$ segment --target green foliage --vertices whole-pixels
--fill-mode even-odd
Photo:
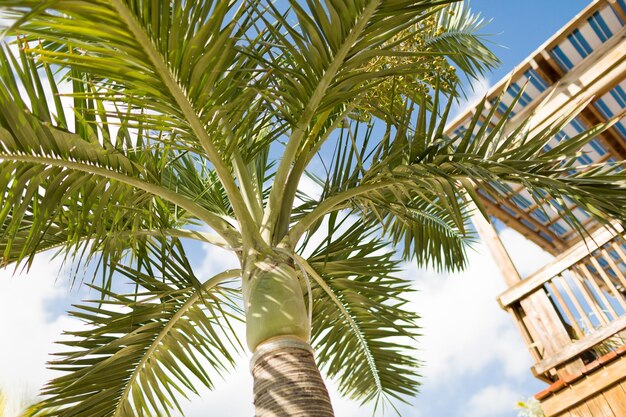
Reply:
[[[376,236],[376,228],[364,223],[354,224],[352,218],[346,217],[335,225],[337,230],[348,229],[342,233],[331,233],[307,259],[315,275],[326,285],[314,282],[313,329],[312,340],[320,363],[330,376],[340,380],[339,390],[344,394],[364,402],[375,400],[377,404],[382,400],[393,398],[402,400],[416,394],[419,385],[413,370],[420,365],[411,351],[412,343],[417,335],[416,315],[406,308],[412,282],[393,276],[400,268],[400,262],[394,259],[391,253],[384,250],[387,243]],[[391,337],[398,337],[398,343],[388,343]]]
[[[57,355],[61,358],[51,362],[51,368],[67,373],[51,381],[44,389],[45,400],[39,405],[42,409],[57,408],[57,416],[85,416],[104,415],[119,416],[136,415],[141,416],[168,415],[171,408],[180,408],[177,395],[185,395],[185,390],[197,393],[194,379],[212,389],[216,375],[209,374],[208,369],[223,373],[235,362],[231,351],[239,349],[238,339],[229,322],[233,319],[241,320],[241,313],[236,300],[237,292],[222,283],[227,279],[238,277],[235,273],[200,283],[193,272],[180,243],[176,239],[147,244],[146,249],[150,252],[135,266],[118,266],[118,271],[136,285],[136,292],[121,294],[99,287],[94,287],[105,298],[77,305],[71,315],[91,324],[88,329],[67,333],[72,338],[62,343],[71,349]]]
[[[405,112],[406,97],[418,104],[426,97],[431,98],[433,89],[455,95],[459,81],[455,65],[465,74],[474,78],[498,65],[500,60],[485,46],[480,31],[486,22],[477,14],[472,13],[467,3],[458,2],[433,10],[426,18],[400,32],[387,42],[394,54],[378,56],[365,64],[364,69],[369,72],[384,72],[394,68],[405,68],[407,72],[387,77],[366,91],[351,116],[360,120],[367,121],[373,116],[392,122],[395,116]],[[444,51],[459,51],[447,56]]]
[[[239,282],[225,286],[222,281],[242,275],[229,270],[203,283],[195,277],[179,239],[195,239],[231,250],[245,268],[251,258],[297,261],[301,282],[311,280],[313,343],[326,373],[337,380],[343,394],[365,401],[405,400],[417,392],[419,363],[411,349],[419,332],[416,315],[406,306],[410,283],[395,276],[401,259],[443,270],[459,270],[466,265],[466,248],[475,239],[468,225],[471,199],[484,214],[476,188],[496,199],[506,199],[513,183],[523,185],[539,203],[560,204],[567,196],[604,224],[611,218],[625,221],[626,179],[621,163],[574,167],[580,148],[609,125],[598,126],[545,152],[541,149],[575,113],[540,131],[529,131],[527,122],[515,128],[495,116],[498,100],[479,129],[475,129],[487,102],[481,102],[467,134],[451,138],[443,134],[460,75],[477,77],[498,63],[480,32],[485,22],[460,2],[421,0],[270,1],[262,0],[218,1],[84,0],[2,0],[0,11],[14,20],[0,49],[0,252],[2,264],[30,264],[39,252],[54,248],[80,269],[104,273],[95,301],[84,302],[72,313],[90,325],[63,342],[71,348],[52,365],[67,372],[47,385],[44,401],[34,410],[41,414],[122,416],[166,414],[178,405],[174,396],[196,391],[189,374],[212,388],[214,371],[224,372],[234,360],[230,349],[239,345],[229,323],[239,317]],[[320,184],[321,196],[307,195],[302,186],[305,174]],[[583,234],[583,226],[567,208],[562,217]],[[331,232],[319,245],[314,237],[327,226]],[[135,291],[118,291],[123,280],[135,283]],[[323,167],[316,169],[315,157],[321,158]]]
[[[8,400],[6,395],[4,392],[0,392],[0,416],[4,415],[7,405]]]
[[[545,417],[545,416],[541,408],[540,403],[534,398],[532,397],[527,400],[523,401],[519,401],[515,406],[521,410],[518,413],[518,417]]]

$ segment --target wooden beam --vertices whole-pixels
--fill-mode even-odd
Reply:
[[[554,84],[558,82],[565,74],[565,72],[548,52],[547,50],[544,50],[539,53],[535,59],[537,64],[537,70],[542,76],[548,80],[550,84]]]
[[[561,251],[561,250],[545,240],[536,232],[520,224],[519,220],[503,210],[498,205],[494,205],[490,202],[485,202],[485,209],[490,215],[497,218],[509,227],[515,230],[526,238],[551,254],[555,255]]]
[[[522,280],[521,276],[512,261],[507,251],[492,224],[491,224],[478,212],[472,217],[472,221],[482,241],[485,244],[492,255],[502,274],[504,279],[508,286],[514,285]]]
[[[623,381],[621,384],[617,384],[603,392],[603,396],[614,411],[614,415],[621,410],[626,410],[626,391],[623,387]]]
[[[552,252],[557,252],[566,248],[566,246],[559,236],[539,221],[534,218],[528,213],[516,205],[507,200],[499,200],[496,205],[486,198],[484,200],[485,205],[496,207],[501,212],[499,216],[496,215],[500,220],[503,215],[508,217],[519,224],[517,229],[528,231],[529,227],[521,223],[522,219],[531,224],[535,229],[530,231],[540,239],[545,241],[545,239],[539,236],[537,232],[543,232],[552,239],[551,246],[553,246]],[[503,206],[515,213],[517,217],[513,216],[499,206]]]
[[[509,123],[509,129],[512,130],[533,113],[538,112],[534,119],[539,121],[531,126],[532,130],[540,130],[575,108],[579,104],[607,91],[614,85],[616,80],[624,79],[626,72],[626,40],[624,36],[626,32],[626,27],[622,29],[593,52],[573,70],[567,73],[555,84],[542,93],[513,117]]]
[[[560,391],[542,401],[541,405],[544,412],[547,417],[557,416],[569,410],[582,403],[588,399],[600,394],[613,385],[626,379],[626,356],[619,359],[600,369],[579,382]],[[624,414],[616,414],[617,417]]]
[[[626,38],[626,28],[619,33],[594,52],[572,72],[564,75],[560,82],[551,87],[511,119],[509,129],[513,129],[516,125],[529,116],[541,102],[541,107],[538,111],[540,121],[532,129],[540,129],[552,122],[569,109],[573,109],[579,103],[590,99],[596,95],[603,94],[615,86],[616,82],[626,77]],[[513,205],[507,203],[507,207],[516,212],[517,217],[511,215],[505,211],[492,210],[499,219],[510,218],[516,230],[520,231],[529,229],[519,219],[523,219],[533,225],[535,229],[545,233],[554,240],[541,246],[553,254],[559,252],[567,245],[565,241],[527,213]],[[624,149],[613,131],[605,134],[604,142],[613,154],[626,156],[626,147]],[[589,106],[582,114],[585,119],[589,119],[592,123],[599,120],[594,111],[593,106]],[[540,59],[536,64],[549,69],[547,58],[549,54],[545,54],[544,60]],[[536,242],[544,238],[538,237],[531,239]],[[548,101],[542,102],[542,97],[549,97]],[[487,200],[485,205],[489,206],[494,204]],[[558,76],[555,69],[552,78]],[[548,69],[543,70],[547,73]]]
[[[626,22],[626,12],[622,9],[617,1],[618,0],[604,0],[604,2],[611,6],[617,15],[618,15],[622,22]]]
[[[545,358],[531,368],[534,374],[542,374],[563,364],[569,361],[614,335],[626,329],[626,316],[622,316],[609,324],[596,330],[592,333],[574,342],[553,356]]]
[[[607,147],[610,154],[619,160],[626,160],[626,143],[614,126],[610,128],[596,137]],[[587,122],[587,124],[591,126],[607,122],[607,121],[593,105],[589,105],[580,113],[579,117]],[[608,92],[617,85],[621,80],[616,80],[614,85],[607,89]],[[606,93],[606,92],[598,92],[596,97],[600,97]]]
[[[506,308],[507,312],[513,317],[514,321],[517,326],[520,333],[521,334],[534,361],[535,362],[539,362],[542,358],[539,347],[530,333],[528,329],[528,325],[525,319],[526,316],[524,312],[519,306],[515,308]],[[549,383],[549,380],[544,379],[544,383],[545,382]]]
[[[488,94],[488,99],[493,99],[499,95],[510,80],[516,80],[523,75],[523,73],[533,66],[533,61],[537,61],[539,56],[559,44],[562,40],[566,39],[567,35],[597,11],[606,6],[605,0],[594,0],[582,11],[572,19],[556,33],[533,52],[521,63],[512,70],[508,75],[504,77],[492,88]],[[469,115],[469,110],[460,114],[446,127],[445,131],[449,132],[458,128]],[[552,60],[551,56],[547,55],[548,59]]]
[[[520,300],[520,306],[526,315],[525,324],[534,343],[538,345],[539,351],[542,358],[551,357],[558,354],[562,349],[571,344],[571,338],[561,318],[558,314],[554,306],[548,297],[545,291],[537,291]],[[556,369],[556,373],[561,377],[578,371],[583,365],[581,361],[577,361]],[[544,376],[537,374],[536,377],[544,380]]]
[[[533,68],[553,84],[538,97],[525,107],[509,121],[509,129],[513,129],[533,112],[537,111],[537,124],[532,129],[541,129],[581,103],[603,94],[613,88],[618,80],[622,80],[626,75],[626,28],[623,28],[611,38],[594,51],[571,71],[566,73],[558,65],[547,51],[562,41],[570,31],[598,10],[609,5],[606,0],[596,0],[534,54],[511,73],[511,77],[504,78],[489,94],[489,99],[497,96],[511,79],[515,80],[529,68]],[[541,222],[536,220],[526,211],[508,203],[506,207],[516,212],[515,216],[497,207],[489,210],[489,212],[552,254],[559,253],[578,239],[567,240],[557,235]],[[614,129],[610,129],[599,137],[610,153],[620,159],[626,159],[626,144]],[[593,105],[589,105],[581,114],[581,118],[591,125],[603,120]],[[458,118],[458,123],[454,123],[446,129],[449,131],[457,127],[471,114],[470,110]],[[553,241],[541,237],[535,230],[546,233]],[[534,230],[522,223],[521,218],[533,226]],[[493,203],[485,199],[486,206],[490,207]]]
[[[603,245],[608,242],[616,236],[615,231],[622,232],[623,228],[617,224],[613,224],[614,230],[603,228],[594,233],[589,240],[579,242],[556,258],[553,262],[538,271],[530,277],[525,279],[507,290],[498,298],[499,302],[504,309],[542,286],[551,279],[587,256],[592,252]]]
[[[581,227],[589,233],[592,234],[602,226],[597,220],[590,216],[589,218],[581,222]],[[574,229],[573,229],[568,232],[564,234],[563,239],[567,242],[573,243],[581,240],[580,234]]]

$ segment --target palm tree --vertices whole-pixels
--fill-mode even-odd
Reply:
[[[244,320],[253,376],[256,416],[333,416],[332,408],[313,353],[326,375],[337,380],[343,395],[380,404],[409,398],[418,391],[418,363],[411,349],[419,331],[415,316],[405,304],[411,283],[395,276],[402,259],[443,269],[460,269],[466,264],[465,247],[474,238],[467,226],[470,200],[485,212],[474,189],[505,199],[511,184],[523,184],[542,205],[569,197],[605,224],[610,217],[624,219],[626,177],[617,165],[573,167],[579,148],[607,126],[597,127],[544,153],[542,146],[568,122],[568,117],[539,132],[506,124],[507,117],[457,138],[444,136],[444,127],[457,87],[456,70],[475,77],[498,63],[477,33],[485,22],[452,0],[232,1],[64,0],[3,0],[0,9],[12,23],[0,54],[0,249],[3,263],[29,266],[39,252],[56,248],[79,274],[96,276],[88,284],[100,294],[71,313],[90,324],[63,342],[68,348],[50,366],[66,372],[46,385],[37,413],[64,416],[167,415],[198,383],[212,388],[216,374],[230,369],[240,344],[232,323]],[[194,240],[224,248],[237,255],[241,268],[222,272],[210,278],[197,277],[187,258],[184,245]],[[302,191],[305,174],[320,186],[319,196]],[[567,222],[580,227],[574,214],[562,213]],[[485,102],[481,103],[471,126],[477,126]],[[135,284],[131,291],[118,284],[125,279]],[[495,119],[496,102],[487,119]]]

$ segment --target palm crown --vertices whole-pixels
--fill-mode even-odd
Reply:
[[[0,252],[3,264],[30,262],[41,251],[56,248],[78,266],[93,265],[102,273],[98,299],[79,306],[72,314],[92,324],[65,343],[69,348],[52,366],[67,372],[44,387],[44,399],[32,413],[72,416],[159,415],[177,407],[180,393],[195,392],[194,379],[212,388],[214,371],[228,371],[240,343],[231,321],[246,320],[248,346],[252,351],[281,336],[312,344],[323,371],[337,380],[343,394],[365,401],[408,398],[418,392],[417,361],[410,349],[418,332],[416,317],[405,305],[410,283],[395,276],[402,260],[411,259],[443,269],[461,269],[465,264],[465,247],[474,238],[467,226],[471,200],[483,211],[476,187],[496,198],[505,198],[512,183],[523,184],[541,205],[569,196],[599,220],[624,219],[625,179],[618,164],[574,167],[579,148],[607,126],[598,126],[546,152],[542,148],[568,121],[567,117],[540,131],[506,124],[507,114],[492,124],[478,122],[484,106],[493,106],[487,118],[495,120],[496,104],[482,102],[466,135],[446,137],[444,127],[457,86],[456,68],[474,77],[498,63],[477,33],[484,23],[459,2],[430,0],[270,1],[254,0],[233,1],[61,0],[4,0],[0,10],[14,20],[0,54],[0,196]],[[182,245],[192,239],[220,246],[236,253],[242,268],[225,271],[207,280],[195,275]],[[136,291],[120,294],[113,282],[124,277],[136,284]],[[319,185],[320,195],[305,194],[301,186],[305,174]],[[562,213],[565,219],[583,232],[574,214]],[[387,246],[399,248],[400,258]]]

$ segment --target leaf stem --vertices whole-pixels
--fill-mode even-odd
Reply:
[[[174,76],[141,25],[126,4],[121,0],[112,0],[112,4],[137,41],[143,48],[149,59],[190,125],[193,132],[197,137],[206,153],[209,160],[213,165],[218,176],[227,194],[236,217],[240,224],[242,231],[242,238],[248,246],[263,246],[261,237],[247,208],[240,191],[236,184],[234,179],[208,134],[205,127],[182,88],[178,84]]]
[[[217,233],[232,247],[239,247],[241,238],[238,232],[232,228],[230,224],[215,214],[201,207],[193,201],[177,193],[167,189],[159,185],[146,182],[140,179],[132,177],[100,167],[79,162],[64,160],[56,158],[31,155],[17,155],[5,153],[0,153],[0,159],[61,167],[84,172],[118,181],[149,193],[179,206],[206,223],[210,227]]]
[[[156,350],[163,338],[167,335],[169,331],[184,315],[192,307],[200,300],[202,295],[200,291],[195,291],[161,330],[155,339],[151,344],[135,368],[119,400],[118,404],[112,417],[119,417],[123,409],[122,405],[129,395],[131,387],[138,376],[142,368],[151,357],[152,353]],[[227,280],[240,276],[242,270],[236,269],[231,269],[220,273],[207,280],[202,286],[202,292],[206,292]]]
[[[299,150],[307,128],[314,117],[318,107],[322,101],[328,88],[339,71],[346,57],[352,49],[360,34],[364,30],[380,4],[380,0],[376,0],[369,3],[365,8],[349,34],[344,40],[312,94],[302,113],[300,120],[293,131],[289,139],[275,176],[275,180],[269,196],[268,207],[263,220],[262,233],[267,241],[271,241],[270,237],[274,231],[280,215],[281,204],[284,199],[290,197],[284,195],[286,184],[294,162]]]

